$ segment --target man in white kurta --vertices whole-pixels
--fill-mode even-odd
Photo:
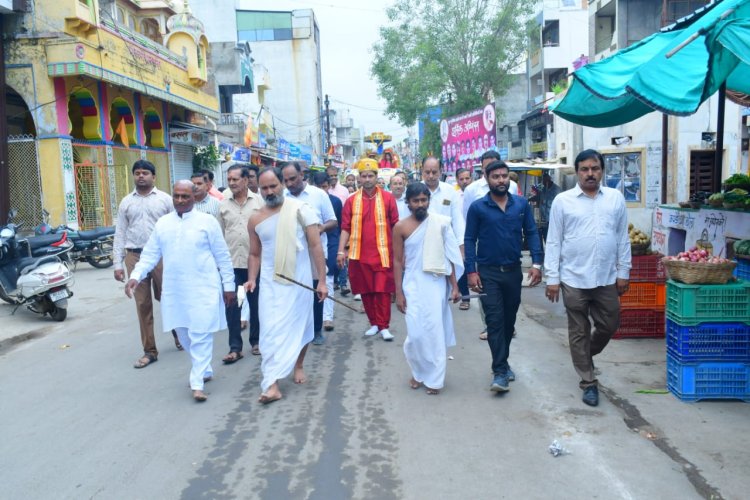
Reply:
[[[307,347],[314,337],[313,313],[313,300],[324,300],[327,295],[326,280],[318,280],[316,294],[310,291],[313,281],[313,265],[318,276],[325,276],[325,264],[321,242],[318,216],[310,206],[292,197],[284,197],[282,176],[279,169],[268,169],[259,175],[259,184],[261,193],[266,203],[249,221],[250,251],[248,264],[249,276],[245,287],[249,293],[255,289],[255,280],[260,271],[259,313],[260,349],[262,355],[261,370],[262,374],[260,402],[265,404],[282,399],[278,381],[294,371],[294,383],[301,384],[307,381],[303,369],[303,362]],[[295,283],[284,278],[291,278]]]
[[[191,181],[182,180],[173,186],[173,201],[175,210],[159,219],[126,286],[126,293],[129,297],[139,282],[163,259],[162,317],[164,331],[175,330],[182,345],[191,357],[190,386],[197,401],[205,401],[204,382],[212,377],[211,359],[213,348],[213,333],[226,328],[225,311],[225,302],[235,301],[233,268],[230,255],[219,225],[215,217],[193,209],[195,200]]]
[[[437,394],[444,385],[447,359],[447,347],[455,345],[455,339],[452,315],[448,300],[455,302],[460,298],[457,280],[463,273],[463,262],[458,243],[455,237],[450,218],[429,212],[430,192],[426,185],[414,183],[407,188],[406,197],[412,215],[398,223],[394,229],[394,269],[396,285],[396,302],[398,309],[406,314],[407,338],[404,344],[404,353],[412,372],[411,387],[417,389],[424,384],[428,394]]]

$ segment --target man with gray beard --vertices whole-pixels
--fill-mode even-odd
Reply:
[[[252,293],[256,287],[256,279],[260,272],[259,301],[260,350],[263,354],[261,365],[262,377],[260,403],[267,404],[282,398],[278,382],[293,371],[295,384],[303,384],[306,380],[303,363],[308,344],[313,340],[313,300],[324,301],[328,294],[325,279],[319,280],[315,294],[293,282],[289,278],[308,287],[312,287],[313,265],[318,276],[325,276],[325,263],[320,236],[320,228],[317,215],[310,206],[292,197],[283,197],[283,177],[280,169],[266,169],[259,175],[259,188],[266,205],[250,217],[248,228],[250,239],[250,252],[248,260],[248,280],[245,284],[246,291]]]

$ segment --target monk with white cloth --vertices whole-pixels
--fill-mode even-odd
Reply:
[[[226,328],[225,304],[233,304],[237,298],[234,289],[234,274],[230,254],[218,222],[214,216],[193,209],[195,202],[193,183],[187,180],[180,180],[174,185],[172,197],[175,211],[161,217],[156,223],[125,288],[126,295],[131,298],[140,281],[163,259],[163,278],[161,295],[163,331],[176,331],[180,342],[191,358],[190,386],[195,400],[201,402],[208,398],[203,391],[205,382],[212,378],[213,333]]]
[[[310,288],[313,280],[312,264],[318,276],[325,276],[326,272],[317,215],[311,207],[303,202],[283,195],[284,186],[281,169],[275,168],[264,170],[259,177],[259,188],[266,205],[251,217],[248,224],[250,239],[250,252],[248,262],[248,281],[244,286],[249,293],[254,290],[257,276],[260,270],[259,314],[260,348],[262,355],[261,369],[262,375],[260,402],[265,404],[282,399],[278,381],[294,371],[294,383],[301,384],[307,381],[303,369],[303,363],[308,344],[314,339],[313,307],[314,293],[282,277],[288,277]],[[324,301],[328,294],[325,279],[320,279],[316,290],[317,300]]]
[[[448,301],[459,302],[460,296],[457,280],[463,273],[463,261],[459,246],[452,229],[450,217],[428,212],[430,201],[430,189],[423,183],[411,183],[406,190],[406,199],[411,215],[395,225],[393,239],[396,303],[399,310],[406,315],[407,338],[404,344],[404,354],[413,374],[409,384],[414,390],[424,385],[428,394],[438,394],[444,385],[447,360],[447,347],[455,345],[455,339],[452,314]]]

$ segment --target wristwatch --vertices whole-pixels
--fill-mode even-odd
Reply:
[[[537,269],[535,270],[542,270],[542,265],[540,264],[532,264],[532,268]]]

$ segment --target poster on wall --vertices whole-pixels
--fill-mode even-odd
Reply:
[[[472,169],[473,165],[477,163],[484,152],[488,150],[496,150],[496,124],[495,103],[490,103],[483,108],[450,118],[441,120],[440,125],[440,134],[441,138],[443,167],[445,172],[454,172],[460,168]]]

